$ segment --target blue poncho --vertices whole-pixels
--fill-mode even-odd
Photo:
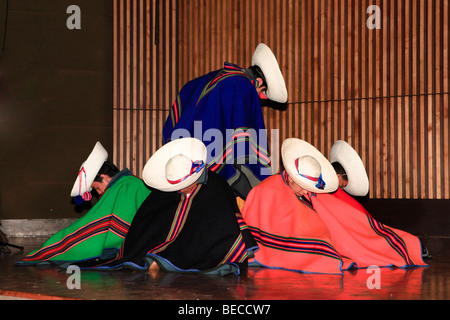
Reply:
[[[218,173],[227,180],[233,177],[236,173],[236,164],[245,164],[260,181],[272,174],[267,144],[267,138],[259,96],[250,78],[242,68],[226,62],[223,69],[214,71],[188,82],[181,90],[176,99],[163,129],[164,143],[182,137],[193,137],[202,140],[206,145],[208,152],[208,168],[212,171]]]

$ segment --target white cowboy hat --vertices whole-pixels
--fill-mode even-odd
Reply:
[[[333,145],[330,151],[330,163],[336,162],[340,163],[346,172],[348,179],[348,185],[343,188],[346,192],[354,196],[365,196],[369,191],[369,181],[368,176],[363,163],[360,157],[356,151],[346,142],[341,140],[337,140]]]
[[[324,157],[322,153],[309,143],[300,139],[294,138],[287,138],[282,145],[281,152],[283,164],[288,175],[301,187],[313,193],[330,193],[336,191],[339,185],[338,177],[331,163]]]
[[[284,79],[276,58],[271,50],[268,46],[261,42],[256,48],[252,60],[252,64],[253,66],[257,65],[262,71],[264,75],[267,85],[266,96],[270,99],[277,102],[282,103],[287,102],[288,95]]]
[[[172,141],[164,145],[152,155],[146,164],[143,170],[143,181],[149,186],[164,192],[179,191],[191,185],[197,181],[205,169],[207,156],[207,149],[203,142],[195,138],[181,138]]]
[[[83,162],[79,170],[77,179],[74,184],[70,195],[73,197],[82,196],[84,200],[89,201],[91,197],[90,194],[92,184],[97,174],[104,163],[108,157],[108,153],[101,143],[97,142],[94,147],[92,151],[85,162]]]

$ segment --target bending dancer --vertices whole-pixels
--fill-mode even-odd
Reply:
[[[334,192],[338,187],[338,178],[333,168],[326,158],[309,143],[296,139],[287,139],[282,146],[281,152],[282,160],[285,170],[278,174],[268,178],[252,189],[248,196],[242,211],[244,218],[258,243],[260,248],[255,254],[253,264],[270,268],[278,268],[311,273],[319,273],[342,274],[343,270],[350,267],[353,262],[343,258],[333,246],[330,234],[325,224],[315,211],[310,200],[311,196],[317,193],[325,193]]]
[[[338,177],[330,163],[322,158],[322,154],[306,142],[298,139],[287,139],[282,145],[282,154],[285,171],[279,175],[269,179],[252,190],[244,206],[243,215],[261,248],[255,255],[255,262],[263,266],[289,269],[298,271],[335,273],[353,267],[361,268],[375,265],[380,267],[393,266],[401,267],[426,266],[422,259],[420,242],[418,238],[406,232],[383,225],[371,217],[365,210],[351,202],[347,202],[336,196],[335,192],[338,188]],[[300,207],[293,194],[303,202]],[[310,211],[303,209],[308,203]],[[319,240],[323,246],[318,246]]]
[[[128,169],[120,171],[115,165],[107,160],[109,154],[98,141],[87,160],[82,164],[72,190],[71,195],[78,204],[92,199],[90,191],[95,188],[100,197],[98,202],[82,217],[67,227],[61,230],[51,237],[38,249],[30,253],[17,264],[22,265],[29,265],[45,263],[62,264],[91,259],[99,257],[104,258],[115,256],[120,249],[129,227],[139,207],[151,192],[141,180],[132,175]]]
[[[351,196],[362,196],[367,194],[369,189],[368,177],[361,159],[354,149],[347,143],[343,141],[337,141],[332,147],[330,153],[330,161],[337,167],[342,168],[337,170],[338,174],[347,175],[348,183],[343,188],[339,187],[335,193],[328,195],[318,194],[311,198],[313,206],[328,228],[331,235],[333,244],[340,254],[350,258],[355,261],[357,267],[367,267],[371,265],[404,267],[413,266],[426,266],[423,260],[428,251],[422,246],[419,238],[407,232],[387,226],[374,219],[364,207]]]
[[[226,274],[239,273],[240,267],[246,266],[248,257],[253,255],[253,251],[257,249],[257,245],[241,216],[231,189],[225,180],[217,174],[206,170],[206,147],[200,140],[193,138],[184,138],[172,141],[162,147],[150,158],[143,170],[143,181],[152,188],[152,192],[139,209],[131,226],[119,255],[114,260],[104,261],[99,259],[78,265],[84,268],[111,270],[130,268],[136,270],[146,270],[161,269],[167,272],[194,272]]]
[[[206,145],[208,151],[207,164],[209,170],[218,173],[227,180],[237,195],[244,199],[252,187],[273,173],[267,143],[267,138],[260,99],[267,99],[284,104],[287,100],[287,89],[276,58],[268,46],[262,43],[257,46],[252,59],[252,66],[246,69],[230,63],[225,63],[223,68],[212,72],[190,81],[184,85],[177,96],[163,129],[164,143],[182,137],[194,137],[203,141]]]

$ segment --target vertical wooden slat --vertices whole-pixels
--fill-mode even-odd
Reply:
[[[152,5],[146,0],[145,19],[145,34],[143,34],[145,41],[145,80],[146,95],[145,98],[145,109],[148,110],[151,104],[150,102],[151,96],[151,65],[150,61],[151,57],[151,51],[150,49],[152,45],[151,28],[151,11]],[[145,112],[145,128],[148,130],[144,130],[145,142],[145,149],[143,151],[141,156],[147,159],[150,157],[152,144],[151,139],[151,130],[149,130],[151,125],[151,121],[150,112]]]
[[[117,114],[118,120],[117,125],[118,131],[116,135],[117,137],[117,151],[116,153],[117,157],[115,161],[119,167],[123,167],[123,153],[120,146],[123,145],[124,126],[122,125],[124,117],[123,109],[126,104],[124,98],[125,100],[125,51],[126,53],[125,45],[126,37],[125,39],[126,31],[125,25],[126,21],[126,15],[120,14],[119,18],[120,22],[120,29],[118,30],[119,36],[118,44],[120,48],[119,51],[119,63],[115,65],[119,70],[119,79],[117,109]],[[120,0],[120,13],[124,12],[125,8],[125,3]]]
[[[396,198],[403,198],[405,190],[405,176],[402,164],[404,163],[404,155],[405,139],[404,135],[405,129],[404,121],[405,123],[404,111],[405,107],[404,103],[402,82],[404,78],[404,70],[403,55],[404,51],[403,44],[405,40],[404,37],[404,23],[405,19],[404,12],[404,7],[402,2],[396,2],[396,10],[393,16],[396,31],[394,40],[396,47],[395,57],[396,61],[396,69],[392,72],[396,73],[395,81],[395,95],[398,97],[395,105],[397,117],[396,126],[397,127],[396,138],[397,143],[396,152],[398,160],[395,162],[397,175],[394,179],[398,184]]]
[[[118,108],[118,94],[120,90],[118,90],[119,81],[118,74],[118,69],[117,64],[119,60],[118,55],[119,49],[118,43],[119,35],[118,37],[119,30],[119,26],[118,19],[120,10],[118,6],[118,2],[114,0],[113,7],[113,66],[114,64],[113,71],[113,111],[114,109],[113,116],[113,127],[115,132],[118,125],[118,119],[117,112],[114,110]],[[117,140],[117,134],[113,134],[113,159],[117,161],[118,155]]]
[[[434,9],[435,14],[434,19],[435,19],[433,27],[433,37],[436,50],[433,52],[435,61],[434,72],[435,70],[434,83],[435,81],[433,96],[435,105],[434,116],[436,121],[435,132],[435,146],[436,150],[435,157],[435,166],[433,169],[433,175],[436,180],[436,193],[435,198],[442,198],[442,175],[437,173],[442,172],[442,151],[441,138],[442,134],[441,111],[441,106],[440,102],[441,98],[438,92],[441,92],[441,59],[442,55],[441,44],[441,40],[442,32],[440,28],[442,24],[441,20],[441,7],[442,1],[438,0],[435,4]]]
[[[413,36],[415,43],[413,54],[413,85],[412,90],[414,99],[413,100],[413,118],[412,122],[413,128],[413,164],[415,181],[414,182],[414,197],[419,198],[422,192],[422,185],[423,187],[420,156],[421,149],[423,146],[423,135],[420,134],[420,121],[422,112],[421,111],[422,105],[420,100],[421,98],[421,78],[420,65],[422,64],[421,57],[421,41],[420,14],[421,10],[420,5],[420,1],[415,1],[413,8],[414,17],[417,22],[413,28]]]
[[[143,168],[150,155],[162,145],[160,131],[167,115],[167,111],[174,98],[172,94],[177,91],[177,63],[176,35],[177,21],[172,16],[176,11],[176,0],[162,2],[157,0],[129,0],[115,2],[114,9],[114,97],[113,115],[114,125],[114,147],[113,160],[120,168],[127,167],[136,175],[140,176]],[[157,17],[156,13],[158,4],[160,9]],[[158,43],[154,42],[158,36]]]
[[[442,32],[442,46],[441,50],[442,54],[442,89],[443,94],[441,95],[443,130],[442,140],[444,144],[443,149],[443,160],[442,164],[443,168],[443,173],[444,189],[443,198],[448,199],[450,198],[450,174],[449,143],[450,139],[449,120],[448,112],[449,94],[450,89],[449,82],[450,57],[449,53],[450,33],[449,31],[450,27],[449,23],[450,15],[450,8],[449,1],[442,0],[442,21],[441,19],[442,26],[441,28]]]
[[[398,66],[397,55],[397,48],[396,35],[398,28],[396,25],[396,20],[398,15],[396,2],[391,2],[389,9],[389,48],[392,50],[388,50],[389,57],[388,62],[389,89],[388,94],[389,98],[389,117],[390,121],[389,130],[389,135],[386,139],[391,142],[387,144],[389,151],[388,161],[389,168],[388,183],[390,191],[389,193],[389,197],[394,198],[398,198],[398,192],[396,185],[398,176],[397,173],[398,168],[396,164],[398,160],[397,148],[398,142],[397,132],[398,127],[397,122],[397,102],[396,79],[398,75],[396,68]]]

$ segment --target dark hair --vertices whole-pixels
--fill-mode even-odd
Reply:
[[[335,170],[337,174],[341,174],[342,175],[344,180],[347,180],[347,175],[345,170],[342,165],[338,162],[333,162],[332,165]]]
[[[267,82],[263,73],[259,66],[255,65],[248,68],[253,74],[253,76],[256,80],[256,78],[260,78],[264,81],[263,82],[262,86],[265,86],[267,89]]]
[[[118,173],[121,171],[110,161],[105,161],[104,163],[97,174],[94,180],[95,181],[100,182],[102,181],[102,177],[100,175],[104,174],[112,178],[113,177]]]

